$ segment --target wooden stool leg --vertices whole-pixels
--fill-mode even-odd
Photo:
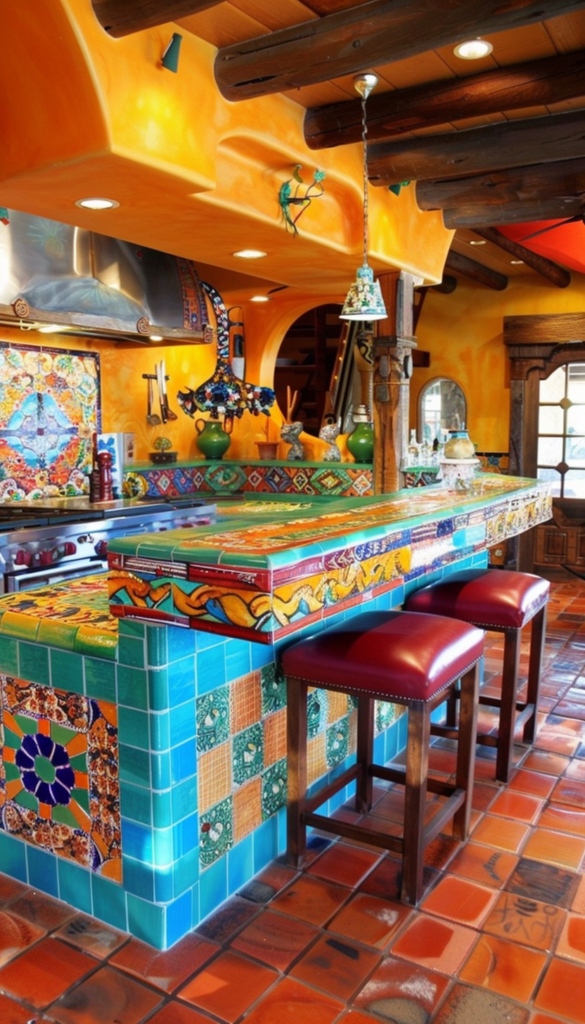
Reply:
[[[527,703],[534,706],[533,713],[524,725],[523,736],[523,741],[532,744],[535,739],[541,680],[546,628],[547,604],[534,616],[531,627],[531,638],[527,692]]]
[[[497,747],[496,770],[496,779],[504,783],[508,782],[512,759],[512,754],[516,713],[520,650],[521,630],[511,630],[505,633],[502,679],[502,687]]]
[[[466,795],[464,803],[456,812],[453,819],[453,836],[462,841],[468,836],[472,804],[474,774],[479,684],[479,662],[463,676],[460,682],[460,704],[456,775],[456,785],[458,789],[465,789]]]
[[[373,796],[373,778],[369,770],[373,760],[374,714],[374,700],[366,697],[358,697],[357,743],[357,763],[362,767],[356,783],[356,810],[365,813],[371,809]]]
[[[306,851],[306,826],[303,821],[302,816],[305,807],[307,787],[307,700],[308,686],[301,679],[288,677],[287,682],[287,728],[288,774],[287,827],[287,859],[298,867],[302,866]]]
[[[417,905],[422,890],[424,859],[424,823],[426,804],[430,734],[430,711],[427,705],[417,701],[410,704],[408,708],[408,729],[406,757],[402,882],[401,897],[403,901]]]

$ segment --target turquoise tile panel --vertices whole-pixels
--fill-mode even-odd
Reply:
[[[152,775],[152,785],[154,790],[168,790],[173,785],[172,778],[171,754],[168,750],[161,753],[152,752],[150,756],[150,763]]]
[[[226,641],[225,652],[226,676],[228,680],[232,680],[248,674],[251,670],[251,650],[252,644],[248,641],[230,639]]]
[[[198,810],[197,776],[192,776],[174,787],[171,792],[171,799],[172,817],[174,822],[181,821],[184,817]]]
[[[201,920],[210,914],[223,902],[227,899],[228,893],[227,866],[227,858],[223,857],[200,874],[199,905],[199,919]]]
[[[29,885],[53,896],[59,899],[59,885],[57,867],[57,859],[55,855],[30,844],[26,844],[27,849],[26,853],[28,870],[28,881]]]
[[[137,668],[144,668],[146,663],[146,651],[144,639],[120,634],[118,648],[118,660],[121,665],[131,666]]]
[[[175,706],[195,696],[196,690],[196,657],[194,653],[170,663],[169,668],[169,696],[170,706]]]
[[[117,670],[118,703],[127,707],[140,710],[148,710],[148,678],[145,670],[127,665],[119,664]]]
[[[116,703],[116,665],[109,662],[91,657],[84,658],[85,690],[86,696]]]
[[[154,899],[157,904],[167,904],[171,902],[174,896],[173,873],[173,869],[170,865],[164,869],[157,869],[154,878]]]
[[[174,854],[175,861],[179,860],[192,851],[198,849],[199,835],[199,819],[197,813],[195,812],[184,818],[174,826],[173,832]]]
[[[153,902],[155,891],[155,873],[153,867],[140,861],[123,854],[123,873],[124,887],[127,893],[138,897],[143,901]],[[127,899],[127,907],[129,908],[131,900]]]
[[[149,727],[149,718],[148,713],[119,705],[118,710],[118,723],[120,742],[130,743],[139,749],[148,750],[150,746]]]
[[[122,849],[125,857],[133,858],[145,864],[153,865],[153,829],[148,825],[144,825],[138,822],[127,819],[123,816],[121,824],[122,826]]]
[[[30,682],[37,683],[44,686],[50,686],[49,652],[47,648],[38,645],[34,645],[21,641],[19,647],[19,669],[20,677]]]
[[[0,672],[14,676],[18,676],[18,640],[0,635]]]
[[[59,898],[85,913],[92,914],[91,884],[92,872],[82,869],[71,862],[56,857],[59,882]]]
[[[146,787],[150,787],[151,783],[151,760],[148,752],[121,743],[119,746],[119,758],[120,780],[128,782],[132,784]],[[154,787],[154,778],[153,777],[152,783]]]
[[[225,645],[217,645],[197,652],[196,665],[196,676],[197,696],[201,695],[227,682],[227,675],[225,661]]]
[[[193,915],[193,894],[192,890],[188,890],[177,898],[167,907],[166,924],[166,948],[170,947],[178,940],[184,936],[191,928],[191,922]]]
[[[251,664],[252,670],[258,670],[269,664],[274,659],[274,653],[272,645],[268,645],[251,643]]]
[[[175,785],[188,779],[196,774],[196,747],[193,739],[189,741],[171,749],[170,753],[171,767],[171,785]]]
[[[155,667],[168,664],[169,659],[169,631],[167,628],[158,626],[146,626],[146,662],[149,667]]]
[[[196,652],[203,651],[211,647],[219,646],[225,643],[225,639],[216,634],[203,632],[194,631],[194,635],[196,643]]]
[[[146,629],[148,628],[145,623],[132,619],[121,619],[119,622],[119,632],[120,636],[139,638],[145,639],[146,634]]]
[[[154,751],[165,751],[169,749],[172,743],[176,742],[171,729],[171,713],[167,711],[149,714],[150,734],[150,748]]]
[[[262,870],[269,862],[278,856],[278,820],[276,815],[273,815],[255,830],[252,834],[254,854],[253,870],[255,874]]]
[[[196,648],[196,632],[192,630],[172,626],[167,628],[169,648],[168,654],[168,658],[170,665],[174,662],[194,655]]]
[[[133,935],[158,949],[166,949],[166,922],[165,907],[152,905],[137,897],[129,894],[127,900],[129,929]]]
[[[52,648],[49,652],[51,685],[80,694],[85,694],[85,687],[83,657],[76,653]]]
[[[228,865],[228,890],[230,895],[234,893],[248,883],[254,874],[254,844],[253,835],[250,834],[230,850],[227,855]]]
[[[152,795],[152,823],[154,827],[159,828],[170,826],[173,822],[177,820],[177,816],[173,812],[173,802],[175,790],[183,787],[173,787],[173,789],[169,789],[162,791],[155,791]],[[190,783],[196,788],[196,779]]]
[[[166,869],[170,867],[174,862],[176,858],[175,851],[175,838],[176,826],[163,829],[155,829],[152,833],[152,861],[157,870]]]
[[[28,881],[26,854],[27,844],[14,838],[3,831],[0,831],[0,871],[5,874],[13,878],[24,882]]]
[[[196,725],[196,703],[194,698],[188,701],[175,707],[170,711],[169,716],[171,735],[171,741],[173,745],[179,744],[188,740],[195,741]]]
[[[147,673],[148,689],[148,700],[150,709],[154,711],[162,711],[166,710],[171,706],[169,686],[169,670],[167,666],[155,668],[149,668]]]
[[[91,883],[93,906],[93,912],[96,917],[117,929],[128,932],[128,925],[126,903],[126,895],[123,887],[92,872]]]
[[[187,853],[177,861],[173,867],[173,878],[174,894],[175,898],[191,888],[199,877],[199,858],[198,849],[193,849]]]
[[[122,781],[120,784],[120,803],[121,813],[125,819],[129,819],[135,822],[150,826],[153,824],[153,815],[152,800],[150,791],[147,787],[135,786],[123,781]]]

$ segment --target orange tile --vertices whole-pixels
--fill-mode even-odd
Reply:
[[[58,938],[82,949],[100,959],[108,956],[117,948],[128,941],[128,935],[112,928],[102,922],[83,914],[77,914],[59,929],[55,934]]]
[[[267,909],[252,921],[231,943],[231,948],[250,956],[282,971],[286,970],[290,965],[313,941],[319,933],[317,928],[303,921],[294,919]]]
[[[370,873],[359,886],[360,891],[368,894],[386,899],[395,899],[399,897],[401,880],[402,866],[401,859],[397,856],[387,855]]]
[[[536,797],[506,789],[501,791],[490,807],[491,814],[509,818],[517,822],[535,823],[543,805],[543,801]]]
[[[108,967],[103,967],[80,984],[64,994],[51,1009],[51,1017],[61,1024],[97,1024],[101,1017],[96,1014],[96,1007],[106,1007],[112,1021],[116,1020],[123,1024],[139,1024],[162,1000],[162,995],[130,978]]]
[[[264,764],[266,768],[286,756],[287,748],[286,725],[286,709],[280,709],[271,714],[265,719],[263,724],[264,734]]]
[[[234,843],[238,843],[242,839],[257,829],[262,823],[262,782],[260,778],[256,778],[238,788],[233,794],[233,817]]]
[[[495,891],[482,886],[472,881],[452,875],[448,875],[442,879],[422,902],[422,908],[425,912],[430,913],[473,927],[478,928],[487,915],[497,896]]]
[[[12,908],[8,908],[0,913],[0,965],[6,963],[43,937],[47,933],[44,929],[13,913]]]
[[[524,768],[551,775],[557,778],[562,775],[570,762],[570,758],[566,756],[554,754],[553,752],[532,749],[523,763],[522,767]]]
[[[354,1000],[354,1005],[389,1021],[427,1021],[442,998],[450,982],[449,978],[415,965],[402,962],[392,957],[384,959]],[[368,1021],[373,1021],[373,1017],[368,1017]]]
[[[585,914],[585,876],[582,876],[580,880],[576,895],[575,896],[571,905],[571,909],[576,912],[581,914]]]
[[[74,916],[77,912],[70,905],[32,889],[27,889],[20,897],[11,903],[10,911],[46,930],[50,930],[57,927]]]
[[[426,967],[451,975],[455,973],[471,948],[477,936],[476,932],[466,927],[437,919],[420,912],[390,947],[390,951],[393,955],[412,961]]]
[[[514,893],[503,892],[499,895],[496,903],[483,926],[483,931],[539,950],[552,951],[567,916],[567,912],[560,908]]]
[[[269,988],[278,977],[277,973],[248,959],[228,951],[215,959],[182,988],[177,993],[179,998],[217,1016],[231,1024],[255,1003],[258,998]]]
[[[530,832],[529,826],[523,823],[487,814],[481,819],[473,830],[472,837],[474,842],[501,849],[514,853],[519,851]]]
[[[527,1002],[531,997],[546,961],[546,954],[485,934],[480,937],[467,962],[459,973],[460,979],[485,988],[523,1003]]]
[[[0,988],[8,995],[17,1000],[21,999],[39,1009],[46,1007],[60,996],[72,985],[87,973],[95,968],[98,962],[93,958],[70,947],[58,940],[49,937],[27,950],[19,957],[0,968]]]
[[[163,952],[139,940],[134,938],[112,956],[110,963],[120,970],[167,992],[171,993],[195,971],[220,950],[220,946],[191,933],[170,949]]]
[[[549,775],[541,772],[531,771],[521,768],[516,771],[506,787],[508,792],[517,792],[531,795],[545,799],[550,795],[555,784],[555,780]]]
[[[239,732],[261,720],[262,712],[261,689],[261,673],[253,672],[234,681],[230,686],[230,730],[232,734]]]
[[[468,841],[460,849],[449,863],[448,868],[449,873],[472,879],[486,885],[501,888],[514,870],[519,860],[518,856]]]
[[[585,781],[582,782],[571,779],[564,778],[559,781],[552,794],[551,799],[551,803],[581,808],[585,807]]]
[[[578,914],[569,913],[567,917],[556,947],[556,955],[585,963],[585,918]]]
[[[566,867],[579,869],[585,855],[585,841],[580,837],[576,837],[542,828],[534,828],[523,849],[523,856],[537,860],[541,860]]]
[[[339,885],[334,885],[318,879],[309,877],[300,877],[273,900],[271,906],[274,909],[317,925],[323,925],[334,915],[350,896],[351,890]]]
[[[585,990],[585,967],[554,957],[551,961],[539,990],[534,1001],[535,1007],[567,1019],[576,1024],[585,1024],[585,1000],[582,995]]]
[[[576,836],[581,836],[585,837],[585,811],[578,811],[554,804],[549,804],[547,808],[543,811],[539,821],[539,826],[542,828],[554,829],[561,832],[566,832]]]
[[[342,1003],[323,993],[307,987],[288,977],[282,980],[268,995],[263,998],[245,1019],[246,1024],[274,1024],[278,1021],[302,1022],[302,1024],[332,1024],[344,1007]]]
[[[258,913],[258,906],[249,900],[241,899],[237,896],[232,896],[232,898],[221,905],[219,909],[213,914],[202,922],[197,929],[198,935],[213,942],[226,942]]]
[[[507,882],[506,889],[511,892],[533,899],[539,900],[546,904],[550,904],[567,909],[571,906],[578,889],[581,874],[556,865],[523,857],[520,860],[516,869]]]
[[[333,843],[325,852],[312,863],[307,872],[334,882],[349,886],[357,886],[364,877],[382,858],[382,854],[363,847],[341,843]]]
[[[200,755],[198,762],[198,801],[200,813],[205,811],[230,795],[232,790],[232,783],[231,742],[226,742]]]
[[[585,782],[585,760],[579,759],[573,759],[566,770],[564,778],[582,782]]]
[[[345,1001],[350,1000],[380,960],[380,954],[346,938],[329,933],[322,936],[290,970],[290,975],[298,980]]]
[[[564,735],[560,733],[555,733],[548,730],[542,729],[534,743],[534,748],[565,755],[571,757],[575,752],[579,743],[579,738],[573,735]]]
[[[30,1010],[25,1008],[21,1007],[11,999],[0,994],[0,1019],[3,1024],[30,1024],[31,1019]]]
[[[385,900],[359,892],[351,900],[332,920],[327,927],[336,933],[356,938],[367,945],[382,949],[387,945],[391,937],[404,922],[411,912],[410,908],[403,904],[390,904]]]
[[[172,1001],[154,1014],[154,1016],[149,1018],[148,1024],[212,1024],[212,1018],[176,1001]]]

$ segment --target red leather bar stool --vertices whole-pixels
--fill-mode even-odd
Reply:
[[[407,610],[448,616],[504,635],[504,646],[501,697],[480,693],[480,704],[499,708],[499,723],[497,734],[479,734],[476,742],[497,748],[496,763],[496,779],[504,783],[508,781],[512,763],[514,732],[523,724],[522,740],[531,745],[535,738],[546,624],[546,613],[550,587],[549,582],[533,574],[497,569],[473,569],[457,572],[410,595],[405,604]],[[519,701],[519,671],[522,629],[532,621],[526,699]],[[454,735],[456,724],[456,694],[448,703],[445,727],[433,726],[433,732]]]
[[[288,804],[287,811],[287,844],[289,861],[301,867],[305,855],[307,826],[403,853],[402,900],[416,905],[422,892],[424,849],[452,818],[454,836],[462,840],[468,835],[473,781],[478,685],[478,661],[483,653],[484,632],[447,618],[412,613],[368,611],[291,646],[281,659],[287,679]],[[357,696],[357,762],[307,798],[307,697],[309,686]],[[375,830],[369,822],[347,823],[316,812],[321,805],[354,779],[356,784],[356,809],[365,815],[372,807],[374,777],[400,783],[405,787],[403,834],[399,838]],[[431,713],[447,697],[460,678],[460,722],[456,772],[453,783],[433,778],[428,773]],[[385,766],[373,764],[374,708],[377,699],[405,706],[409,715],[405,766]],[[425,823],[428,790],[445,798],[435,814]]]

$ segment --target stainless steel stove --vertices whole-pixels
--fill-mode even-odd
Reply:
[[[198,527],[215,521],[216,506],[190,497],[185,499],[152,501],[122,500],[92,505],[85,499],[52,499],[31,503],[0,505],[0,594],[62,581],[69,578],[107,570],[107,546],[110,539],[132,534],[154,532],[183,527]]]

